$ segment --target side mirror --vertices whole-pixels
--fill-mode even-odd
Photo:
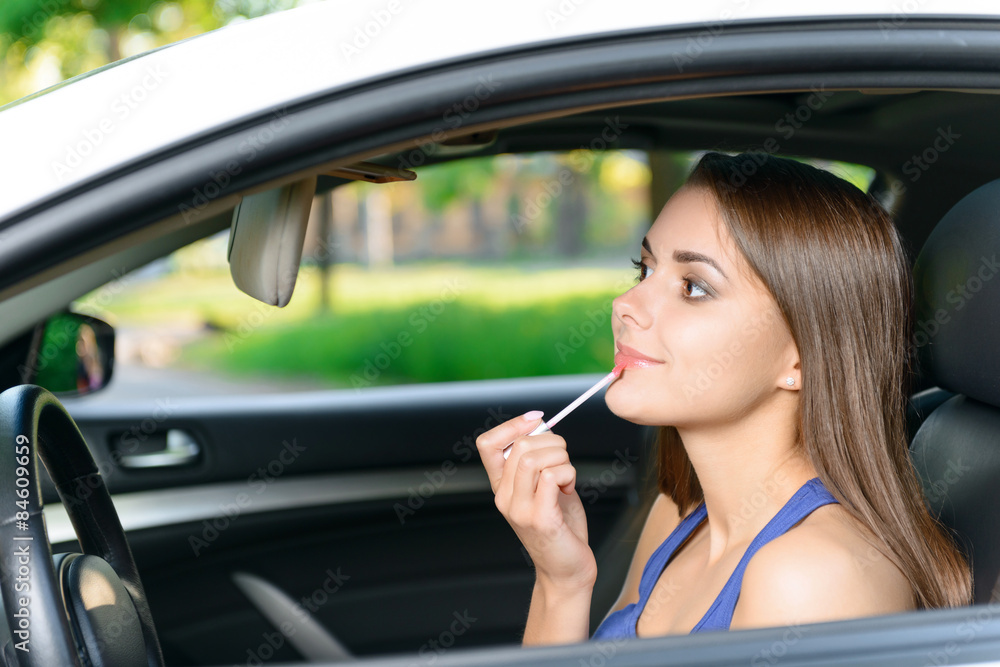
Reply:
[[[67,396],[79,396],[95,392],[109,384],[112,375],[114,360],[114,330],[108,323],[90,316],[72,312],[65,312],[54,315],[36,328],[21,375],[23,383],[36,384],[58,395]]]

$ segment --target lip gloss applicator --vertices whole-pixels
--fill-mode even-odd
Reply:
[[[605,376],[593,386],[568,405],[561,411],[547,422],[544,422],[534,429],[529,435],[536,435],[548,431],[566,416],[594,394],[620,375],[625,366],[623,363],[615,366],[613,370]],[[508,459],[512,443],[504,447],[503,454],[504,460]]]

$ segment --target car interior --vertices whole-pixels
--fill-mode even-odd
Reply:
[[[153,401],[103,402],[92,396],[58,393],[96,460],[133,553],[167,664],[180,666],[342,661],[400,654],[428,663],[462,664],[460,655],[440,648],[478,649],[520,644],[534,579],[530,559],[498,511],[471,438],[503,419],[537,408],[553,415],[592,384],[597,376],[581,375],[376,387],[361,390],[214,396]],[[181,248],[229,230],[228,260],[236,287],[272,308],[286,305],[295,289],[311,201],[357,180],[408,180],[435,165],[496,155],[589,150],[646,152],[651,169],[650,210],[654,216],[679,183],[663,156],[709,150],[752,151],[862,165],[875,171],[868,190],[891,211],[915,263],[919,360],[910,407],[911,455],[932,509],[972,561],[976,604],[993,611],[1000,574],[1000,500],[992,492],[1000,473],[1000,280],[994,280],[1000,236],[999,98],[989,90],[819,88],[643,100],[500,123],[454,134],[414,164],[417,142],[394,140],[345,162],[301,169],[292,160],[253,188],[220,196],[193,217],[184,212],[158,217],[81,253],[55,244],[50,251],[64,259],[58,270],[9,278],[0,288],[0,388],[26,384],[25,361],[41,353],[42,330],[53,317],[65,317],[74,300]],[[597,479],[627,452],[631,464],[587,504],[589,535],[600,571],[591,609],[591,632],[617,600],[643,522],[656,493],[653,430],[616,418],[597,397],[560,424],[581,481]],[[949,630],[928,626],[941,612],[923,611],[897,617],[827,623],[815,651],[833,651],[841,628],[931,642],[947,638]],[[42,474],[45,520],[54,553],[81,549],[52,480]],[[739,656],[729,638],[669,638],[677,659],[699,660],[697,651],[712,641]],[[95,332],[106,376],[114,383],[111,332],[83,319],[80,329]],[[403,522],[397,508],[425,481],[445,478]],[[125,451],[123,443],[141,429],[141,449]],[[275,634],[287,622],[301,629],[293,637]],[[970,295],[957,304],[954,288],[965,284]],[[486,652],[468,652],[467,657],[488,664]],[[238,494],[261,488],[241,505]]]

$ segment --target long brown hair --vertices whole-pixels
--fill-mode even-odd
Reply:
[[[912,371],[912,276],[909,259],[890,216],[871,195],[826,171],[792,160],[759,152],[730,156],[714,152],[703,155],[685,184],[711,192],[737,248],[776,301],[798,349],[802,375],[796,446],[802,448],[824,485],[850,514],[870,529],[883,546],[881,550],[909,579],[918,609],[971,604],[972,586],[970,567],[942,525],[928,512],[918,477],[910,461],[905,413]],[[673,499],[682,516],[705,496],[675,427],[660,426],[657,439],[659,489]]]

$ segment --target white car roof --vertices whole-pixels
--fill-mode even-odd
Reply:
[[[996,17],[1000,12],[995,0],[812,0],[805,15],[801,0],[700,0],[696,2],[633,0],[503,0],[490,12],[483,3],[466,0],[355,0],[322,2],[232,25],[116,64],[0,110],[3,159],[0,164],[0,220],[14,212],[129,161],[246,116],[281,107],[286,103],[399,71],[478,53],[496,52],[531,45],[658,26],[705,25],[716,29],[730,22],[766,18],[884,15],[890,28],[918,15]]]

